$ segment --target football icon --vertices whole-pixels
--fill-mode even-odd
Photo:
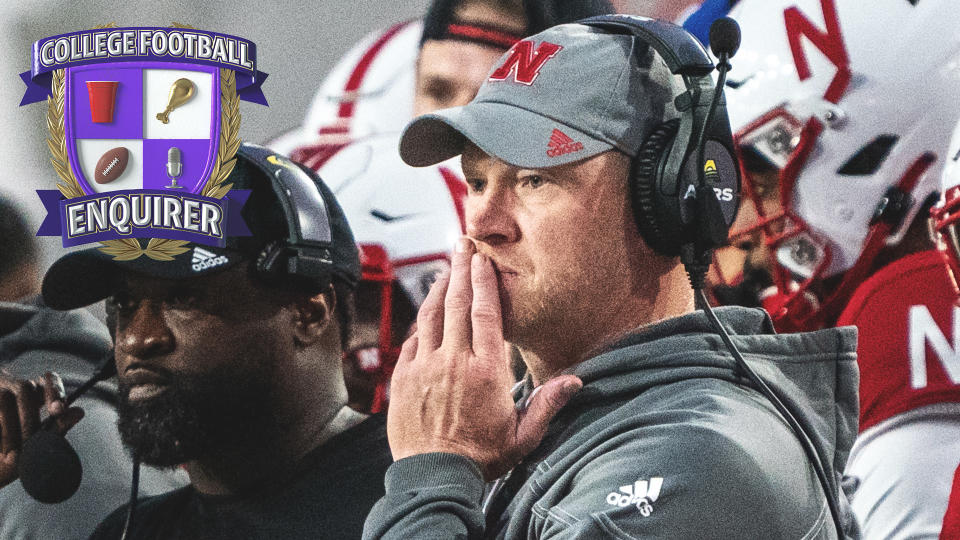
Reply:
[[[94,180],[99,184],[107,184],[119,178],[124,172],[128,162],[129,156],[129,150],[125,147],[116,147],[105,152],[100,158],[97,163],[95,171]]]

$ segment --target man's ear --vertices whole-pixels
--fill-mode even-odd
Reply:
[[[327,290],[310,297],[299,297],[295,304],[296,318],[294,332],[295,339],[300,346],[308,346],[317,342],[330,328],[335,315],[336,303],[336,294],[332,285],[328,285]]]

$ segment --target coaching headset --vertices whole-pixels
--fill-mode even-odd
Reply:
[[[290,275],[308,281],[329,279],[333,272],[331,218],[325,199],[317,184],[302,167],[266,148],[251,144],[243,144],[238,150],[238,155],[257,168],[271,180],[271,186],[282,208],[287,227],[287,237],[267,244],[255,259],[255,270],[257,274],[273,282]]]
[[[737,368],[749,381],[749,386],[763,394],[775,407],[794,431],[816,473],[827,500],[839,538],[844,538],[835,479],[827,476],[823,461],[807,433],[781,400],[748,365],[711,308],[703,291],[705,278],[714,249],[725,244],[729,230],[735,218],[741,195],[741,177],[722,91],[727,72],[731,67],[728,61],[740,45],[740,32],[737,23],[729,18],[717,19],[710,29],[710,47],[718,60],[718,82],[713,81],[714,64],[701,43],[681,27],[663,21],[628,15],[604,15],[577,21],[608,33],[632,36],[639,66],[646,64],[650,47],[664,60],[671,73],[680,76],[686,89],[673,100],[680,117],[656,125],[636,152],[632,165],[630,188],[635,221],[643,239],[656,253],[671,257],[679,256],[685,267],[698,302],[734,358]]]
[[[655,126],[636,152],[632,167],[631,194],[636,223],[645,242],[659,254],[672,257],[684,254],[684,245],[691,244],[701,252],[725,244],[728,229],[734,221],[739,204],[741,179],[725,104],[722,98],[722,83],[715,85],[712,76],[715,66],[698,40],[680,27],[663,21],[623,15],[606,15],[586,19],[579,22],[609,32],[634,36],[638,65],[648,62],[650,46],[665,62],[672,74],[680,76],[685,88],[673,101],[680,116]],[[721,75],[724,79],[729,65],[725,60],[735,51],[719,50]],[[739,32],[733,21],[728,19],[718,27],[727,32]],[[732,40],[716,39],[713,44],[722,46]]]

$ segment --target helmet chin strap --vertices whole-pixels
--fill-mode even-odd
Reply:
[[[802,285],[801,290],[789,293],[791,296],[777,313],[772,315],[776,327],[782,331],[805,330],[822,328],[834,323],[848,302],[853,293],[871,273],[875,259],[886,246],[887,239],[902,223],[910,206],[910,197],[920,179],[936,159],[935,155],[928,152],[917,158],[906,171],[895,187],[891,188],[879,206],[870,226],[861,254],[851,268],[845,272],[840,283],[827,297],[822,303],[819,309],[811,309],[804,293],[807,287]],[[809,285],[810,279],[803,285]]]
[[[393,276],[391,272],[389,281],[381,282],[380,287],[380,320],[378,338],[378,347],[380,358],[380,368],[378,372],[375,391],[371,407],[371,413],[383,412],[386,408],[388,399],[387,388],[395,366],[395,359],[387,357],[386,352],[391,350],[393,342],[392,327]]]

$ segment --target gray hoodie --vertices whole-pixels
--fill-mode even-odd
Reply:
[[[385,477],[386,494],[368,516],[363,538],[655,538],[792,539],[837,538],[823,491],[795,434],[763,395],[752,389],[735,373],[734,360],[701,311],[645,327],[570,370],[584,381],[584,388],[557,414],[540,446],[505,478],[486,488],[474,462],[453,454],[423,454],[394,462]],[[777,336],[765,311],[725,307],[716,311],[749,363],[785,403],[811,436],[835,490],[858,427],[856,329],[846,328]],[[839,494],[846,524],[856,534],[845,498]]]
[[[116,387],[111,381],[98,384],[76,403],[86,411],[83,420],[68,433],[67,438],[76,450],[83,466],[83,477],[78,492],[65,502],[55,505],[39,503],[30,497],[18,482],[0,489],[0,536],[3,540],[87,538],[101,520],[113,510],[128,500],[131,480],[131,461],[124,451],[116,427],[115,397]],[[42,306],[38,299],[22,303],[0,302],[0,367],[21,378],[35,378],[50,370],[61,375],[68,392],[89,378],[110,349],[110,340],[106,327],[84,310],[61,312]],[[186,484],[185,474],[143,468],[140,493],[151,496]]]

